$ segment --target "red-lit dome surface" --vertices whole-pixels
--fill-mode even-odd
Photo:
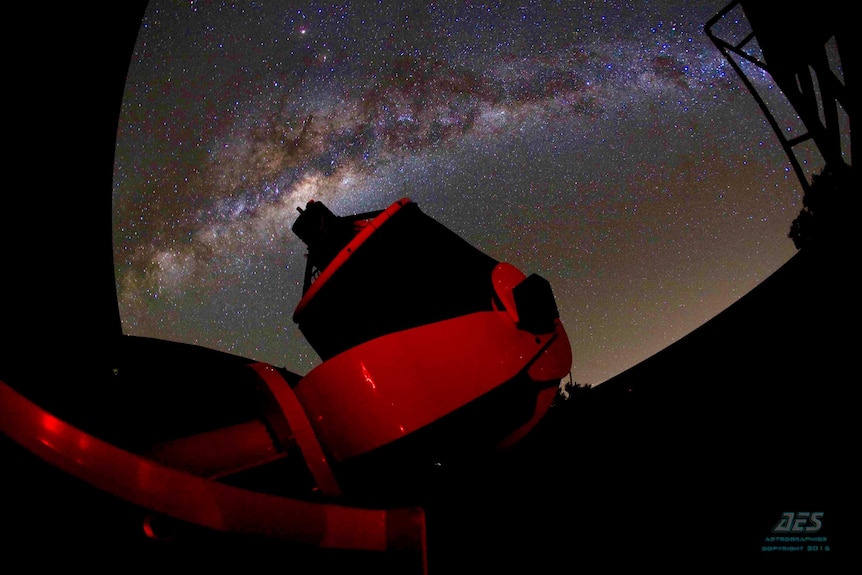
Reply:
[[[489,257],[419,210],[416,204],[405,198],[378,212],[340,218],[319,203],[309,202],[293,229],[309,247],[307,284],[293,318],[324,362],[304,376],[257,361],[186,344],[123,335],[110,381],[99,381],[91,391],[111,400],[112,409],[99,409],[82,395],[69,404],[38,392],[25,394],[0,380],[0,420],[4,434],[57,469],[133,506],[145,535],[158,539],[162,519],[203,530],[259,536],[330,549],[405,552],[411,572],[426,571],[424,510],[414,505],[428,475],[440,464],[448,465],[517,441],[538,423],[552,402],[561,378],[570,372],[571,350],[548,282]]]

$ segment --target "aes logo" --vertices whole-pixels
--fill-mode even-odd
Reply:
[[[816,533],[821,529],[823,512],[785,512],[779,521],[772,529],[772,533]]]

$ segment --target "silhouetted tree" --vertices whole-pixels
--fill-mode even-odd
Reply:
[[[813,174],[811,184],[803,198],[803,207],[798,216],[792,223],[788,236],[792,239],[797,249],[803,249],[829,247],[843,247],[837,244],[845,244],[850,238],[852,218],[857,218],[858,190],[852,189],[852,168],[842,169],[840,173],[835,173],[826,166],[820,174]]]
[[[569,377],[561,382],[555,403],[558,404],[562,401],[566,401],[571,400],[573,396],[587,391],[592,388],[591,384],[579,384]]]

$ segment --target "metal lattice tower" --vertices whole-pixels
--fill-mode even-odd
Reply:
[[[808,192],[810,171],[816,167],[803,158],[802,147],[813,143],[822,158],[824,168],[836,174],[847,173],[852,166],[852,139],[851,120],[855,97],[855,54],[851,52],[851,4],[833,0],[791,4],[784,2],[757,0],[735,0],[705,24],[705,32],[738,74],[761,108],[783,147],[799,179],[804,191]],[[802,126],[799,130],[790,129],[779,117],[782,107],[793,110]],[[781,91],[786,101],[775,104],[770,83],[758,82],[758,75],[768,74]]]

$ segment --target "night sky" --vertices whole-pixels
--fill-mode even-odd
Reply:
[[[305,246],[289,229],[308,199],[322,200],[339,216],[379,209],[404,196],[487,254],[550,280],[572,345],[574,381],[599,384],[674,342],[721,311],[786,262],[797,251],[787,234],[801,207],[801,188],[780,145],[753,98],[702,29],[727,2],[369,2],[365,3],[150,1],[147,8],[129,70],[118,130],[113,192],[115,272],[124,333],[192,343],[249,357],[305,374],[320,361],[291,320],[302,288]]]

